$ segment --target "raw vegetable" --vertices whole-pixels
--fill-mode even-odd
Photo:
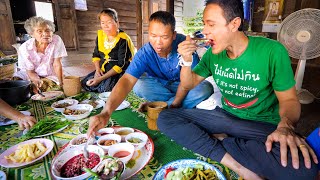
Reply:
[[[60,120],[60,118],[51,118],[45,117],[45,118],[37,122],[26,134],[21,137],[24,140],[26,140],[31,138],[35,136],[46,134],[58,130],[67,125],[70,125],[71,123],[71,122],[66,120],[64,121]]]
[[[194,168],[189,167],[174,169],[172,167],[168,168],[168,172],[166,169],[166,173],[165,178],[167,180],[218,180],[218,178],[215,172],[216,171],[214,171],[210,169],[204,170],[204,169],[203,165],[199,164],[198,164],[193,167]]]
[[[71,98],[74,99],[75,99],[79,101],[80,102],[91,98],[91,94],[88,92],[85,92],[81,93]]]

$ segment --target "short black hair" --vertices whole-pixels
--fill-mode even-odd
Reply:
[[[244,12],[243,8],[243,4],[242,0],[206,0],[206,6],[210,4],[217,4],[224,12],[224,16],[229,24],[233,19],[237,17],[241,18],[241,24],[238,29],[240,31],[244,30],[243,29]]]
[[[175,31],[175,27],[176,23],[175,18],[170,12],[164,11],[158,11],[154,13],[150,16],[149,21],[149,22],[154,21],[158,21],[165,25],[170,25],[173,33]]]
[[[114,22],[118,22],[118,14],[116,10],[111,8],[109,8],[102,10],[98,15],[99,20],[100,20],[101,15],[107,15],[111,17],[116,21]]]

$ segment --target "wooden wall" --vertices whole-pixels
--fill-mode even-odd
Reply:
[[[120,25],[120,28],[124,30],[131,38],[136,47],[137,45],[137,34],[138,34],[137,30],[138,26],[137,19],[137,15],[136,0],[87,0],[88,11],[76,11],[77,23],[78,30],[79,48],[79,52],[92,52],[94,48],[95,44],[95,40],[97,35],[97,30],[100,29],[100,24],[97,15],[99,12],[105,8],[114,8],[118,13]]]
[[[174,14],[176,21],[176,31],[180,33],[183,33],[183,29],[182,28],[184,24],[183,21],[183,0],[174,0]]]
[[[142,0],[142,44],[144,44],[148,42],[148,27],[149,25],[148,20],[151,14],[159,10],[166,11],[167,7],[166,0]]]

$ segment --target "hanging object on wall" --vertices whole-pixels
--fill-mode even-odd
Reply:
[[[253,13],[252,15],[253,4],[254,0],[243,0],[243,4],[244,16],[244,21],[248,22],[248,29],[246,30],[251,31],[252,21],[253,15],[252,17]]]
[[[75,5],[75,9],[78,10],[83,11],[87,11],[88,9],[87,8],[87,4],[86,0],[74,0]]]
[[[265,1],[264,16],[264,20],[262,23],[263,27],[262,28],[262,32],[272,32],[276,33],[278,29],[282,19],[282,15],[284,6],[284,0],[267,0]]]

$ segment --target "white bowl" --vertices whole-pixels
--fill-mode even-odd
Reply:
[[[65,100],[61,100],[53,103],[51,106],[54,110],[58,112],[62,112],[64,111],[66,107],[68,107],[78,104],[78,101],[74,99],[63,99]],[[57,108],[56,106],[60,104],[62,104],[65,103],[69,104],[68,106],[61,108]]]
[[[103,92],[102,94],[101,92],[98,96],[101,100],[106,101],[109,97],[111,93],[112,92]]]
[[[83,119],[89,116],[91,112],[93,109],[93,107],[91,105],[87,104],[76,104],[78,105],[71,106],[65,109],[66,110],[61,113],[66,117],[64,118],[66,118],[70,120],[78,120]],[[71,115],[65,114],[65,111],[69,109],[72,110],[80,110],[85,111],[85,113],[77,115]]]
[[[107,153],[109,148],[110,148],[111,145],[103,145],[103,141],[104,142],[107,140],[114,140],[117,142],[114,144],[122,142],[121,141],[121,136],[116,134],[109,134],[107,135],[101,136],[97,141],[97,145],[100,147]]]
[[[81,134],[77,136],[71,140],[69,144],[72,146],[79,146],[83,145],[87,142],[87,134]],[[82,142],[83,143],[78,142],[80,139]],[[85,138],[86,140],[84,140]]]
[[[101,100],[97,100],[93,101],[96,103],[96,106],[92,108],[95,110],[96,109],[100,109],[98,108],[104,107],[105,103],[105,101]],[[93,105],[88,103],[90,103],[90,100],[85,100],[79,103],[82,104],[86,104]]]
[[[128,143],[119,143],[117,144],[112,145],[109,147],[108,154],[109,156],[116,157],[124,163],[126,164],[132,157],[134,153],[134,146],[132,144]],[[119,154],[120,153],[122,154]]]
[[[85,179],[91,175],[89,173],[85,173],[81,175],[73,177],[68,178],[64,177],[61,177],[61,169],[65,163],[67,163],[69,160],[78,155],[83,154],[83,147],[85,146],[79,146],[79,147],[72,150],[73,151],[68,151],[58,156],[54,162],[53,163],[51,169],[52,175],[53,175],[55,179],[68,180],[76,180]],[[93,153],[97,154],[100,158],[100,162],[102,161],[102,157],[104,154],[104,153],[103,149],[97,146],[93,145],[89,145],[88,147],[88,151],[91,153]],[[91,170],[95,170],[95,169],[99,163],[97,163],[97,165]]]
[[[97,136],[103,136],[109,134],[114,134],[114,129],[112,128],[101,128],[103,129],[99,129],[97,132]]]
[[[134,132],[134,129],[129,127],[121,127],[116,129],[115,130],[115,134],[117,134],[121,136],[121,141],[124,142],[125,142],[125,137],[129,134]]]
[[[134,132],[129,134],[125,137],[125,141],[128,143],[131,143],[135,148],[135,150],[139,150],[145,146],[147,142],[148,138],[148,136],[144,133],[138,132]],[[139,139],[140,142],[131,142],[130,140],[134,139],[133,138],[135,139]]]

